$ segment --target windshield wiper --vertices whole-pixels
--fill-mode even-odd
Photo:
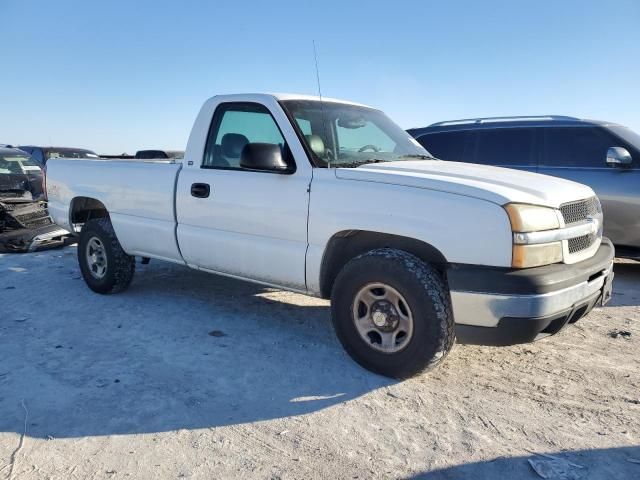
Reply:
[[[356,168],[363,165],[367,164],[376,163],[384,163],[389,162],[389,160],[375,159],[368,159],[370,160],[358,161],[360,162],[343,163],[339,163],[333,164],[338,168]]]
[[[406,154],[399,157],[402,158],[415,158],[425,160],[436,160],[436,158],[432,156],[420,154]]]

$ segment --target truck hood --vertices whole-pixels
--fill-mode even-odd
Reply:
[[[478,198],[502,205],[512,202],[532,204],[558,208],[562,203],[588,198],[595,195],[592,189],[585,185],[555,177],[512,169],[482,165],[435,160],[411,160],[369,164],[354,168],[336,168],[336,177],[347,180],[366,181],[434,190]]]

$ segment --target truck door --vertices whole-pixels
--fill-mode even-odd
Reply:
[[[293,129],[275,99],[271,109],[260,103],[246,102],[219,103],[215,108],[201,159],[194,157],[193,150],[188,149],[185,165],[179,176],[177,191],[178,240],[182,255],[189,265],[216,272],[255,280],[305,291],[305,258],[307,246],[307,222],[311,168]],[[294,173],[277,173],[246,170],[240,167],[240,156],[247,145],[256,143],[277,145],[294,166]]]

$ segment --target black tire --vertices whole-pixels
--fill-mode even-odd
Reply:
[[[338,275],[333,285],[331,301],[332,319],[337,336],[345,349],[352,358],[366,369],[392,378],[406,378],[433,368],[443,361],[455,343],[455,328],[449,292],[441,274],[432,267],[413,255],[400,250],[381,248],[361,255],[348,262]],[[390,353],[377,350],[361,336],[355,325],[353,307],[356,296],[364,286],[377,282],[390,286],[404,297],[413,315],[413,332],[406,345],[398,352]]]
[[[111,294],[123,291],[130,285],[135,271],[135,257],[127,255],[121,247],[109,218],[96,218],[85,223],[81,231],[77,251],[79,264],[84,280],[92,291],[102,294]],[[102,278],[96,278],[91,272],[86,253],[88,244],[92,238],[97,238],[104,247],[104,254],[106,258],[106,271]]]

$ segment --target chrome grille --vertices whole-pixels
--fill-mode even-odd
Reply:
[[[601,214],[601,210],[600,203],[596,196],[588,199],[564,204],[559,208],[562,214],[566,225],[569,225],[587,220],[590,217],[599,217]]]
[[[568,250],[569,254],[575,254],[588,249],[602,237],[602,224],[603,218],[601,205],[597,197],[592,197],[588,199],[572,202],[561,205],[560,210],[566,226],[571,226],[589,221],[591,219],[597,220],[599,225],[599,229],[597,233],[572,238],[567,241]]]
[[[570,254],[576,253],[586,249],[590,247],[597,240],[598,236],[595,234],[591,234],[589,235],[585,235],[578,237],[573,238],[568,240],[568,249]]]

